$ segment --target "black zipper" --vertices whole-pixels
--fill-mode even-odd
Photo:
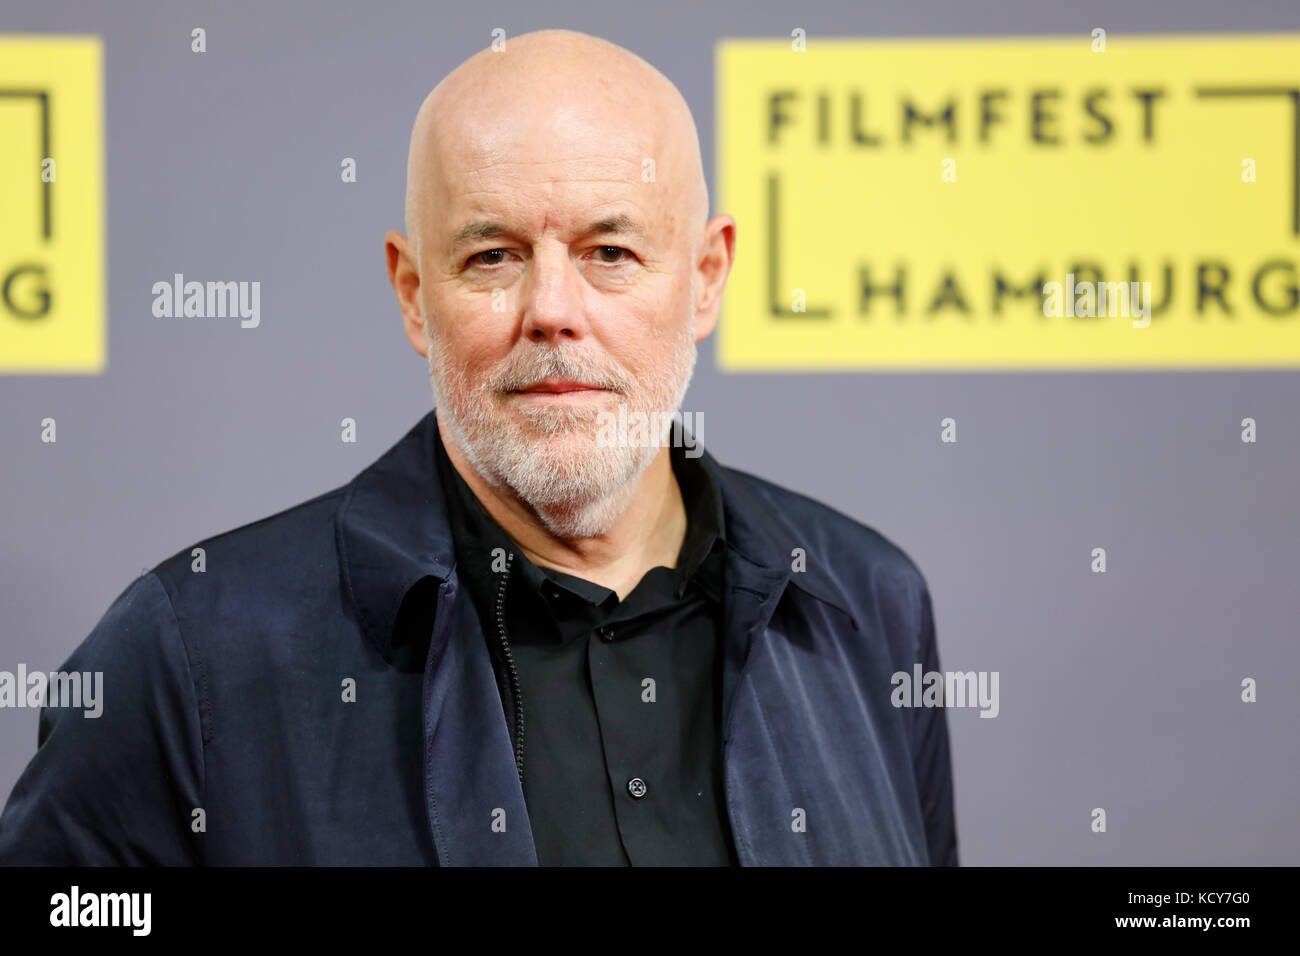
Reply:
[[[517,671],[510,648],[506,623],[505,599],[514,553],[507,551],[507,565],[498,588],[495,609],[496,624],[502,650],[509,671],[513,702],[514,731],[515,743],[515,760],[521,784],[523,780],[523,731],[524,727],[521,689]]]

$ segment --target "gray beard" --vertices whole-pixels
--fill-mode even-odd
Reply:
[[[495,382],[469,383],[462,369],[453,365],[427,321],[425,327],[430,373],[439,424],[481,478],[525,503],[554,537],[571,540],[606,534],[631,503],[642,475],[664,445],[671,423],[664,416],[665,427],[656,444],[602,447],[597,440],[598,415],[603,411],[619,414],[619,402],[602,402],[580,407],[519,406],[524,417],[537,434],[532,434],[506,413],[503,396]],[[692,377],[698,353],[688,325],[675,343],[670,366],[646,386],[641,401],[623,401],[629,413],[678,412]],[[619,398],[638,386],[548,349],[530,367],[530,382],[545,377],[569,377],[606,386]]]

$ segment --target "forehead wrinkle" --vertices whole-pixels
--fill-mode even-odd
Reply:
[[[599,233],[636,235],[645,238],[646,230],[637,219],[625,213],[614,213],[588,222],[580,231],[585,234]],[[453,245],[461,244],[468,241],[498,237],[514,230],[514,228],[499,220],[475,220],[466,224],[456,231],[452,239]]]
[[[588,208],[565,213],[565,218],[579,223],[574,228],[584,233],[601,231],[594,227],[604,223],[606,232],[638,235],[645,240],[650,240],[657,231],[656,224],[661,219],[669,228],[677,221],[671,210],[657,216],[652,207],[646,207],[640,195],[609,195],[594,198]],[[457,198],[472,200],[476,197],[490,197],[493,202],[472,201],[465,203],[469,208],[463,211],[463,217],[474,217],[472,222],[457,229],[450,238],[454,245],[474,222],[482,223],[495,222],[505,225],[512,219],[518,220],[518,202],[509,201],[510,210],[502,211],[492,208],[500,203],[503,195],[513,200],[508,187],[465,189],[456,194]],[[625,179],[586,178],[574,182],[583,185],[588,184],[626,186],[635,184]],[[528,191],[543,189],[552,194],[556,186],[569,186],[569,182],[546,181],[538,184],[528,184],[521,189]],[[558,211],[548,199],[546,207],[547,222]],[[444,219],[450,229],[460,216],[448,215]],[[605,213],[599,211],[609,207],[630,207],[630,211],[619,209]],[[513,231],[519,231],[516,227],[506,226]]]
[[[451,236],[449,247],[453,254],[459,249],[480,242],[505,237],[524,237],[526,231],[501,220],[484,219],[470,221],[462,226]],[[576,230],[580,236],[597,235],[635,235],[648,243],[651,239],[650,231],[642,221],[626,213],[614,213],[588,220]]]

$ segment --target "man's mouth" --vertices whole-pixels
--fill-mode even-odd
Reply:
[[[512,390],[511,394],[539,397],[554,397],[558,396],[573,397],[588,397],[608,390],[601,387],[568,379],[546,379],[520,389]]]

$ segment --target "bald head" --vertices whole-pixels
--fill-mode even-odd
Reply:
[[[692,247],[708,217],[708,198],[696,129],[689,107],[673,83],[645,60],[605,40],[574,31],[546,29],[507,40],[504,50],[483,49],[449,73],[425,99],[415,120],[409,149],[405,213],[407,233],[418,259],[432,224],[441,222],[455,201],[478,187],[499,188],[502,170],[554,170],[554,180],[622,181],[653,184],[656,195],[645,203],[674,237]],[[491,169],[495,175],[491,185],[477,181],[476,172]],[[519,176],[519,183],[537,186],[538,176]]]

